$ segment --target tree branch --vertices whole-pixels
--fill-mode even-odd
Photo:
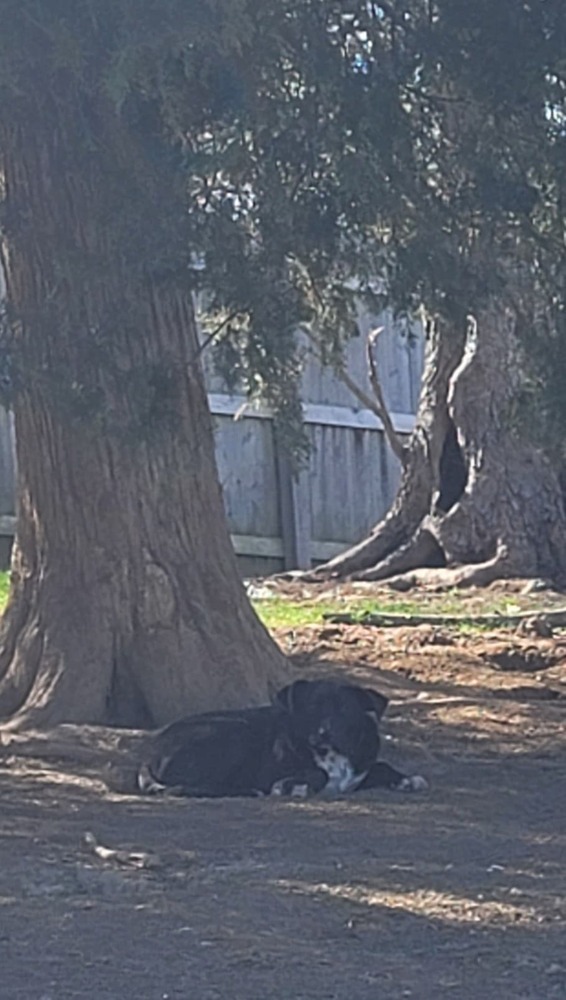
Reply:
[[[231,313],[215,327],[213,331],[202,341],[187,364],[188,368],[194,365],[199,359],[203,353],[223,331],[226,337],[231,331],[225,328],[229,327],[229,324],[235,319],[238,314],[237,309]]]
[[[378,405],[375,410],[383,423],[385,435],[394,453],[404,467],[406,463],[407,450],[394,427],[384,398],[372,349],[380,332],[384,329],[380,327],[372,331],[368,336],[366,347],[370,381]]]
[[[404,466],[407,458],[407,450],[401,441],[394,428],[384,402],[382,407],[352,378],[345,368],[337,364],[333,364],[332,367],[336,375],[364,407],[374,413],[383,424],[385,434],[395,454]],[[304,332],[314,347],[314,353],[318,360],[324,365],[324,359],[316,336],[308,328],[303,328]]]

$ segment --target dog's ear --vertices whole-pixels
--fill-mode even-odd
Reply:
[[[368,713],[373,714],[378,722],[381,719],[387,707],[389,701],[385,696],[371,688],[359,688],[359,697],[363,710]]]
[[[304,680],[298,680],[278,691],[274,699],[275,704],[283,708],[290,714],[295,713],[303,707],[310,687],[311,682]]]

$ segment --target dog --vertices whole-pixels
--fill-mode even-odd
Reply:
[[[389,700],[373,689],[340,682],[298,680],[278,691],[271,705],[250,709],[215,712],[181,718],[156,734],[149,759],[140,766],[137,777],[138,789],[145,794],[164,793],[193,797],[275,796],[303,797],[319,793],[333,795],[377,787],[408,791],[423,791],[428,785],[422,776],[403,774],[378,758],[380,748],[379,725]]]

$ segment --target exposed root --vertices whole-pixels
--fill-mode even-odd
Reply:
[[[437,567],[445,565],[445,557],[434,536],[425,528],[420,528],[410,541],[400,547],[394,552],[375,566],[352,574],[352,580],[369,581],[384,580],[423,567]]]
[[[402,550],[407,545],[428,512],[431,492],[431,485],[423,452],[419,450],[411,469],[405,470],[404,480],[394,506],[368,537],[311,572],[300,575],[305,582],[317,582],[336,577],[344,578],[350,576],[357,579],[378,579],[378,577],[357,575],[366,570],[371,571],[377,566],[384,564],[389,557]],[[389,570],[389,575],[400,570]]]
[[[387,572],[389,560],[369,571],[355,575],[351,579],[364,580],[387,580],[388,585],[397,590],[404,592],[419,586],[433,587],[437,591],[475,586],[484,587],[498,580],[507,579],[522,576],[517,560],[511,559],[508,550],[504,545],[500,545],[497,552],[492,558],[480,563],[445,567],[419,564],[415,564],[414,568],[399,574],[392,574]],[[415,548],[411,555],[416,555],[419,549]],[[395,557],[401,554],[396,552]],[[425,528],[422,533],[427,533]]]
[[[331,578],[336,576],[345,577],[358,572],[365,567],[370,569],[382,561],[404,541],[404,533],[400,525],[386,519],[379,527],[378,531],[344,553],[337,556],[320,567],[301,577],[307,582],[315,582]]]

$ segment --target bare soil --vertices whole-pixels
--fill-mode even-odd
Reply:
[[[0,997],[4,1000],[70,1000],[76,998],[155,1000],[370,1000],[484,1000],[557,1000],[566,996],[566,634],[542,637],[511,632],[467,633],[447,628],[383,629],[329,624],[279,630],[278,639],[301,675],[349,677],[378,687],[392,699],[385,727],[384,758],[430,779],[430,792],[414,796],[375,791],[331,801],[232,800],[212,801],[142,799],[109,791],[97,765],[57,753],[52,742],[5,738],[0,769]]]

